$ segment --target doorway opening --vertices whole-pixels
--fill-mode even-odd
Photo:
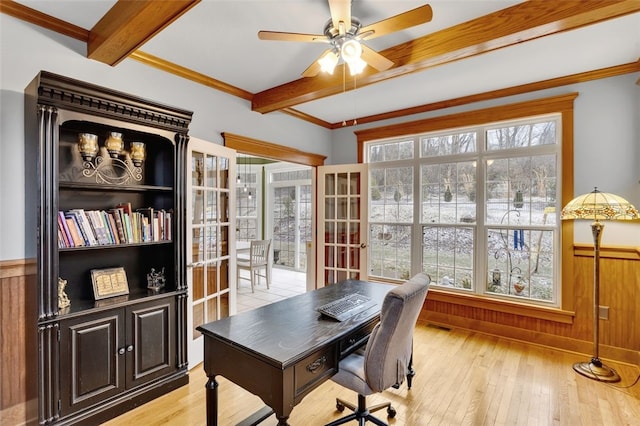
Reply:
[[[313,266],[313,255],[308,252],[313,236],[313,212],[312,167],[242,154],[238,154],[236,160],[237,164],[236,199],[236,239],[238,247],[249,247],[251,240],[271,240],[269,289],[264,278],[252,289],[247,280],[241,280],[238,290],[237,311],[240,312],[305,292],[307,288],[307,272],[310,261]],[[238,250],[238,256],[248,256],[247,251]]]

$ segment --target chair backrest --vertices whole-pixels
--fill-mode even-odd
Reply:
[[[407,374],[412,352],[413,332],[421,309],[424,303],[430,282],[430,276],[420,273],[401,285],[393,289],[386,295],[382,305],[380,323],[376,325],[370,336],[365,352],[364,370],[366,382],[373,391],[380,392],[392,386],[403,382]]]
[[[250,262],[251,266],[259,266],[268,264],[269,255],[271,240],[252,240],[250,243]]]

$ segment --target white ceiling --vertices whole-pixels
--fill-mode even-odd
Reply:
[[[519,44],[365,87],[361,89],[295,106],[297,110],[331,123],[488,91],[637,61],[640,57],[640,12],[624,17]],[[330,18],[327,0],[203,0],[141,47],[140,50],[250,92],[255,93],[301,78],[300,74],[326,49],[325,44],[270,41],[260,41],[256,35],[259,30],[322,34],[324,24]],[[433,20],[426,24],[371,40],[365,43],[375,50],[381,50],[519,3],[511,0],[488,1],[482,0],[428,0],[433,10]],[[89,30],[115,4],[115,0],[68,0],[48,1],[19,0],[24,5]],[[422,5],[428,1],[412,1],[354,0],[351,13],[366,25]],[[354,87],[354,81],[347,76],[346,87]]]

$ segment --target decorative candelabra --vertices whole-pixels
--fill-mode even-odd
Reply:
[[[130,151],[124,151],[124,141],[121,133],[111,131],[105,141],[104,147],[108,153],[108,157],[99,154],[98,136],[94,134],[84,133],[79,134],[78,149],[83,160],[83,166],[82,175],[89,178],[95,178],[96,183],[119,185],[143,181],[142,166],[146,156],[145,144],[141,142],[130,142]]]

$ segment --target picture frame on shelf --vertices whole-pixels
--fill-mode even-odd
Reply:
[[[116,296],[127,295],[129,294],[129,287],[125,271],[123,267],[113,267],[115,268],[96,269],[91,270],[91,276],[95,300],[99,300]]]

